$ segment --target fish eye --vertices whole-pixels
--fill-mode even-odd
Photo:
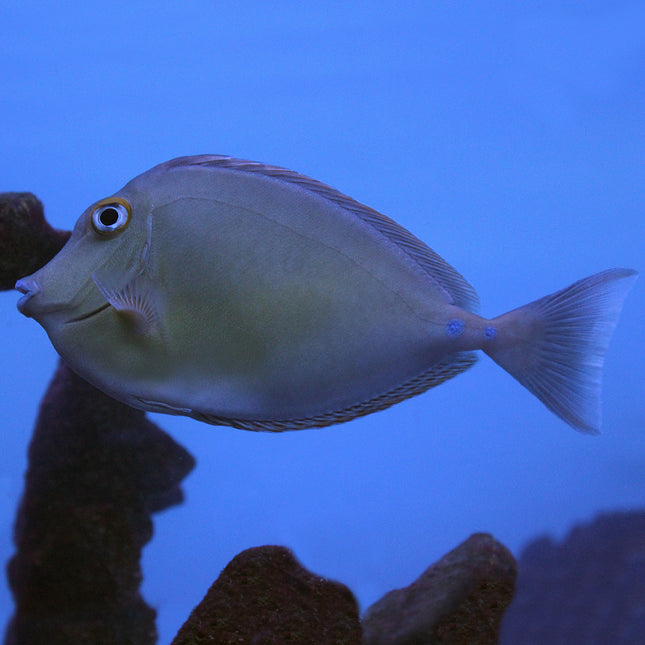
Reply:
[[[119,231],[125,227],[129,220],[131,212],[129,202],[120,198],[111,198],[98,202],[95,206],[91,216],[93,228],[102,235],[108,235]]]

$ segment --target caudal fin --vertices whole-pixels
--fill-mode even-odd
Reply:
[[[594,433],[599,431],[601,418],[601,380],[604,357],[626,296],[637,276],[635,271],[627,269],[610,269],[579,281],[564,289],[507,313],[491,321],[498,333],[495,340],[486,347],[485,352],[534,394],[552,411],[577,430]]]

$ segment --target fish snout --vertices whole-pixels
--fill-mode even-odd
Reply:
[[[34,311],[32,299],[41,291],[37,282],[32,278],[27,277],[17,281],[15,285],[15,289],[24,294],[19,300],[17,304],[18,310],[24,315],[29,317],[33,316]]]

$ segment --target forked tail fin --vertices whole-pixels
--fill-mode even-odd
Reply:
[[[627,269],[610,269],[581,280],[564,289],[500,316],[490,322],[497,331],[497,337],[485,349],[486,353],[542,401],[552,411],[577,430],[593,433],[599,431],[601,418],[601,380],[604,357],[626,296],[637,275],[635,271]]]

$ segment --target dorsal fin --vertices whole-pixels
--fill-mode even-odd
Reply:
[[[396,222],[388,217],[341,193],[328,185],[295,172],[280,167],[219,155],[198,155],[177,158],[159,165],[153,170],[163,170],[196,165],[200,166],[225,168],[243,172],[257,173],[284,181],[309,191],[351,212],[393,242],[419,265],[433,281],[449,294],[453,304],[473,312],[478,309],[479,301],[476,293],[472,287],[456,270],[425,244]]]

